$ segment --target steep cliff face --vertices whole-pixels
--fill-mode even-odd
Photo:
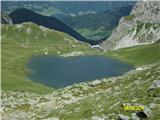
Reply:
[[[121,48],[134,46],[138,45],[147,44],[153,43],[160,40],[160,1],[139,1],[141,2],[137,2],[137,3],[133,8],[129,16],[122,17],[117,28],[115,29],[111,35],[106,41],[101,44],[101,47],[106,50],[117,49]]]
[[[1,23],[4,24],[12,24],[12,20],[9,16],[5,11],[1,11]]]

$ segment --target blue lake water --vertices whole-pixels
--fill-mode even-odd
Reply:
[[[77,83],[99,79],[106,77],[118,76],[121,75],[130,70],[134,67],[130,65],[107,57],[101,56],[93,56],[89,55],[85,56],[67,57],[51,56],[44,55],[42,56],[38,56],[32,57],[30,61],[28,62],[27,67],[28,68],[33,71],[32,73],[28,75],[29,79],[33,80],[34,81],[39,82],[51,87],[56,88],[60,88]]]

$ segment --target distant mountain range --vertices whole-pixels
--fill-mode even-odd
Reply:
[[[13,12],[9,15],[11,17],[14,24],[20,24],[26,22],[32,22],[38,25],[39,25],[52,29],[62,32],[64,32],[68,34],[78,40],[81,41],[87,42],[91,44],[96,44],[96,42],[91,40],[89,40],[82,36],[71,28],[56,18],[54,17],[44,16],[36,13],[30,10],[23,8],[19,9],[18,9]]]
[[[96,13],[108,10],[110,10],[112,11],[120,7],[129,6],[129,5],[133,5],[137,2],[135,1],[122,1],[124,2],[118,1],[40,1],[42,2],[36,1],[2,1],[2,9],[10,13],[17,9],[21,8],[25,8],[33,11],[46,16],[53,16],[59,18],[63,18],[67,16],[74,16],[87,14],[92,13]]]
[[[10,16],[13,20],[14,25],[15,24],[19,24],[25,22],[33,22],[39,25],[49,28],[64,32],[81,41],[83,41],[87,42],[91,44],[95,44],[100,43],[106,39],[111,35],[112,31],[118,24],[119,19],[123,16],[125,16],[129,14],[131,9],[136,2],[137,1],[123,1],[125,2],[117,1],[66,1],[43,1],[39,2],[35,1],[2,1],[2,10],[3,10],[10,14]]]
[[[97,13],[94,14],[90,13],[86,15],[81,15],[74,17],[69,17],[61,19],[64,23],[71,27],[82,35],[89,39],[91,39],[98,40],[106,37],[107,39],[111,34],[113,29],[117,26],[119,21],[121,17],[129,15],[133,7],[133,5],[128,6],[122,7],[116,9],[113,11],[108,10],[103,12]]]

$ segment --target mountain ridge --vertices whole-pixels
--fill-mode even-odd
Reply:
[[[53,16],[58,18],[59,19],[68,16],[73,16],[82,15],[90,13],[94,13],[101,12],[107,10],[113,9],[124,6],[131,5],[135,4],[137,2],[133,1],[129,1],[121,2],[115,1],[117,2],[111,1],[40,1],[42,2],[36,1],[2,1],[2,9],[10,13],[19,8],[24,8],[29,9],[33,11],[42,15],[49,16]]]
[[[93,40],[93,43],[92,40],[89,40],[82,36],[74,30],[56,18],[55,17],[45,16],[38,14],[30,10],[23,8],[16,10],[10,14],[8,15],[11,17],[14,24],[20,24],[26,22],[32,22],[37,24],[38,25],[39,25],[52,29],[62,32],[64,32],[70,35],[76,39],[80,41],[87,42],[91,44],[95,44]]]

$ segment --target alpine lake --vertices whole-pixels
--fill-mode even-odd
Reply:
[[[81,82],[90,81],[98,79],[106,78],[123,75],[124,73],[129,71],[135,68],[131,65],[114,59],[108,57],[96,55],[89,55],[70,57],[66,57],[46,55],[42,55],[40,56],[36,56],[31,58],[27,64],[27,68],[31,70],[32,71],[28,76],[29,79],[35,81],[35,82],[39,82],[45,85],[55,88],[62,88],[71,85],[76,84]]]

